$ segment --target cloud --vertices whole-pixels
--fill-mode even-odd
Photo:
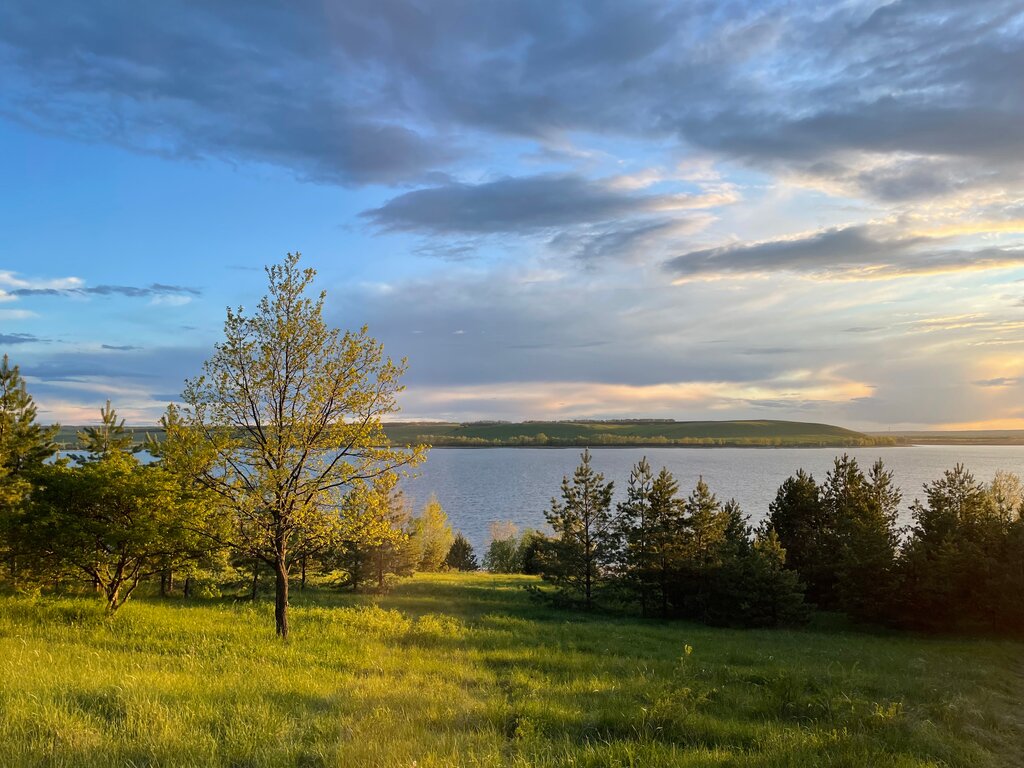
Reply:
[[[319,182],[354,184],[407,180],[455,156],[454,144],[404,125],[395,76],[355,50],[376,38],[379,25],[368,8],[325,8],[309,2],[255,12],[226,6],[200,6],[173,2],[160,9],[103,7],[86,11],[73,2],[57,2],[45,14],[31,2],[6,3],[0,14],[0,68],[6,86],[0,109],[7,117],[32,127],[90,141],[103,141],[138,151],[188,159],[212,157],[232,162],[255,161],[285,167],[301,177]]]
[[[101,347],[102,349],[114,351],[133,351],[142,349],[142,347],[129,345],[116,345],[102,344]]]
[[[832,228],[793,237],[753,243],[740,243],[689,252],[666,261],[665,269],[680,279],[713,278],[756,275],[777,272],[791,272],[826,279],[885,279],[1017,267],[1024,266],[1024,248],[982,248],[971,251],[939,248],[940,239],[895,233],[882,227],[856,225]]]
[[[980,387],[1006,387],[1015,386],[1019,384],[1021,380],[1017,378],[1005,377],[996,377],[996,378],[974,381],[973,384]]]
[[[154,10],[114,4],[86,10],[72,0],[13,0],[0,11],[0,69],[5,85],[0,112],[33,128],[175,157],[270,163],[317,182],[352,184],[417,182],[477,151],[490,140],[527,138],[546,148],[568,145],[567,136],[617,136],[705,149],[757,165],[796,168],[872,153],[971,159],[956,187],[978,177],[1019,172],[1024,161],[1019,73],[1024,67],[1023,11],[1014,0],[834,4],[823,8],[772,2],[720,6],[708,3],[549,3],[539,0],[470,4],[360,1],[326,5],[308,0],[255,10],[222,3],[197,5],[171,1]],[[945,187],[949,180],[920,167],[885,178],[863,179],[864,189],[899,198]]]
[[[29,333],[16,333],[10,334],[4,333],[0,333],[0,345],[16,345],[34,343],[46,343],[50,339],[45,339]]]
[[[3,273],[7,276],[8,284],[17,286],[4,291],[7,296],[16,297],[43,296],[121,296],[133,298],[171,296],[200,296],[202,291],[193,287],[153,283],[147,286],[101,285],[87,286],[78,278],[66,278],[53,281],[31,282],[14,278],[17,273]],[[0,285],[5,283],[0,278]]]
[[[363,211],[361,215],[381,229],[388,231],[413,231],[434,234],[467,234],[526,233],[682,208],[696,204],[694,196],[676,195],[636,194],[602,181],[591,181],[575,175],[541,175],[529,177],[511,177],[478,184],[454,183],[411,191],[393,198],[380,207]]]

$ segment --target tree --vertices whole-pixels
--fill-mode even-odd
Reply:
[[[1014,522],[1005,521],[991,493],[959,463],[939,479],[924,486],[926,502],[916,500],[911,507],[914,524],[900,560],[900,594],[902,609],[896,618],[898,622],[933,630],[964,629],[976,630],[998,627],[1006,622],[1005,610],[1020,593],[1024,583],[1015,542]]]
[[[33,486],[33,476],[57,450],[54,440],[59,426],[43,427],[38,423],[36,406],[33,399],[28,393],[18,366],[11,366],[7,354],[0,361],[0,556],[5,559],[12,579],[18,578],[19,564],[13,552],[12,537],[25,501]]]
[[[196,507],[196,499],[181,495],[177,481],[160,466],[142,466],[132,454],[113,452],[78,466],[54,465],[39,471],[38,485],[19,520],[15,539],[23,551],[39,563],[87,574],[104,595],[111,614],[126,602],[143,579],[163,570],[169,558],[195,556],[195,523],[206,511]]]
[[[0,468],[12,475],[17,475],[25,470],[39,466],[58,451],[54,441],[59,425],[44,427],[38,423],[36,406],[32,397],[28,394],[25,383],[18,366],[11,366],[6,353],[0,362]]]
[[[431,495],[422,512],[413,522],[411,534],[419,551],[418,570],[430,572],[439,570],[443,564],[454,540],[453,533],[446,514],[435,495]]]
[[[689,615],[705,619],[713,575],[720,566],[726,531],[731,519],[723,513],[721,504],[701,477],[683,506],[683,524],[681,576],[678,585],[682,593],[676,599]]]
[[[200,473],[204,482],[237,517],[236,531],[228,543],[275,568],[275,625],[278,636],[287,639],[289,573],[295,553],[304,543],[333,535],[339,527],[346,494],[422,460],[425,447],[390,448],[380,419],[399,410],[396,401],[406,362],[394,363],[365,329],[343,333],[328,326],[323,317],[325,292],[314,298],[307,296],[316,271],[299,267],[300,255],[288,254],[283,264],[267,267],[268,293],[250,316],[241,308],[227,311],[223,341],[215,345],[212,357],[203,366],[203,375],[186,383],[183,432],[194,431],[204,436],[207,460]]]
[[[523,567],[518,527],[513,523],[506,521],[495,522],[490,525],[490,542],[483,558],[483,568],[493,573],[521,573]]]
[[[561,502],[553,498],[550,509],[544,514],[555,535],[548,546],[550,558],[546,559],[544,577],[554,583],[563,596],[580,600],[586,609],[592,608],[595,589],[602,580],[602,569],[613,559],[615,538],[611,510],[613,482],[604,483],[604,476],[593,469],[589,450],[585,450],[571,482],[568,476],[563,477]]]
[[[617,557],[620,566],[617,576],[622,582],[623,586],[639,600],[643,616],[649,615],[655,589],[653,578],[655,556],[653,537],[651,507],[651,496],[654,477],[645,456],[631,469],[625,500],[617,505],[617,515],[615,520]]]
[[[813,476],[801,469],[781,485],[769,508],[768,526],[775,531],[781,547],[786,551],[786,565],[797,572],[807,587],[808,598],[820,607],[827,607],[834,602],[836,560],[837,556],[834,523],[827,515],[821,500],[820,489]]]
[[[460,531],[455,534],[455,535],[446,557],[445,564],[450,570],[465,571],[475,571],[479,569],[479,566],[471,544]]]
[[[80,460],[89,460],[120,451],[131,451],[133,444],[133,437],[124,427],[124,419],[119,420],[109,398],[101,410],[101,421],[99,425],[94,427],[87,427],[77,433],[77,437],[81,448],[88,453],[84,456],[75,456]]]

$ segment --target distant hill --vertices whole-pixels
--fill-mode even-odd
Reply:
[[[888,435],[869,435],[829,424],[773,420],[685,421],[636,419],[638,420],[600,420],[454,423],[450,422],[393,422],[385,425],[385,432],[392,443],[398,445],[424,443],[439,447],[498,447],[521,446],[548,447],[573,446],[680,446],[785,447],[846,447],[892,445],[901,442]],[[58,435],[58,441],[66,450],[77,446],[76,432],[82,427],[63,426]],[[162,438],[162,428],[153,426],[128,427],[139,444],[147,434]]]
[[[888,437],[875,437],[828,424],[772,420],[701,421],[645,420],[619,420],[599,421],[582,420],[578,421],[482,422],[460,423],[415,422],[389,423],[385,428],[390,440],[402,444],[421,442],[437,446],[658,446],[790,446],[864,446],[894,444]]]

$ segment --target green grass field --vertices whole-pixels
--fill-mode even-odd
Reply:
[[[732,631],[685,624],[563,613],[534,604],[521,588],[531,577],[441,575],[416,577],[380,599],[308,591],[293,600],[293,641],[283,645],[273,639],[272,604],[147,599],[130,602],[111,622],[103,618],[98,604],[87,598],[0,597],[0,766],[37,766],[503,766],[1010,766],[1024,763],[1024,645],[1005,642],[886,636],[836,630]]]

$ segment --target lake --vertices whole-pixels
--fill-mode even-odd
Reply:
[[[522,528],[531,527],[546,530],[543,513],[559,490],[563,475],[572,473],[579,462],[580,448],[434,448],[414,478],[404,481],[403,488],[417,510],[435,493],[454,527],[462,531],[481,555],[489,540],[490,523],[509,520]],[[665,465],[680,482],[681,491],[688,494],[701,475],[721,500],[735,498],[754,524],[764,518],[780,484],[800,467],[810,472],[821,482],[840,449],[682,448],[593,448],[593,466],[616,484],[616,501],[623,499],[631,467],[645,455],[655,472]],[[866,470],[879,457],[892,471],[904,494],[902,522],[910,522],[908,507],[915,497],[923,497],[922,485],[940,477],[943,471],[961,462],[985,483],[1000,469],[1024,474],[1024,446],[928,446],[845,449]]]

